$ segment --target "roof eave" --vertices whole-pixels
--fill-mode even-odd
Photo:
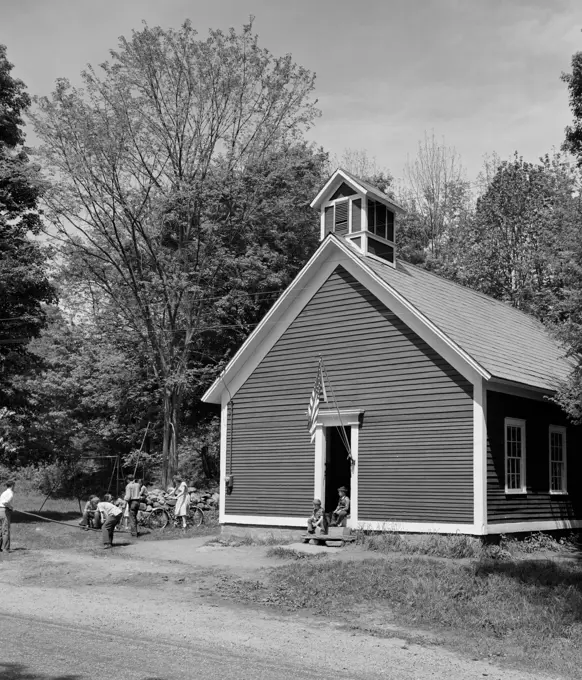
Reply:
[[[339,168],[332,175],[311,203],[309,207],[316,208],[320,208],[334,183],[339,179],[347,183],[356,189],[356,191],[366,196],[371,195],[376,199],[386,204],[394,211],[402,214],[406,212],[401,206],[379,190],[375,191],[371,191],[362,185],[355,179]]]
[[[320,245],[292,282],[275,302],[269,311],[250,335],[202,397],[202,402],[220,404],[222,400],[222,393],[226,391],[229,378],[239,360],[247,351],[257,336],[266,331],[269,324],[281,308],[289,299],[295,289],[300,285],[306,274],[316,262],[324,256],[325,251],[338,243],[338,239],[330,234]]]

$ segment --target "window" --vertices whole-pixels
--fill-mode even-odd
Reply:
[[[566,427],[550,426],[549,431],[549,450],[550,472],[550,493],[567,493],[566,474]]]
[[[372,254],[387,260],[390,262],[394,262],[394,248],[390,245],[383,242],[379,241],[372,237],[368,237],[368,252]]]
[[[525,421],[511,418],[505,418],[505,493],[526,493],[526,451],[525,428]]]
[[[384,205],[378,202],[368,199],[368,230],[372,233],[382,238],[390,241],[394,241],[394,214]]]

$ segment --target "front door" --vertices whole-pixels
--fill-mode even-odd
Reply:
[[[348,497],[351,497],[351,476],[352,472],[346,441],[351,444],[351,427],[344,427],[332,426],[326,428],[326,452],[324,481],[325,487],[324,509],[328,513],[332,513],[338,505],[338,487],[345,486],[348,490]]]

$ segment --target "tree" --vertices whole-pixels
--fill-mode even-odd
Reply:
[[[475,218],[455,234],[455,242],[450,244],[449,260],[456,279],[548,322],[554,317],[563,293],[565,268],[570,256],[572,237],[580,218],[577,174],[561,156],[545,157],[537,164],[528,163],[516,154],[511,161],[502,162],[484,194],[478,199]]]
[[[406,186],[402,188],[398,195],[398,200],[406,207],[408,216],[403,223],[403,232],[409,231],[413,234],[421,234],[421,244],[408,246],[411,252],[418,253],[420,247],[433,258],[438,258],[447,239],[449,230],[462,211],[468,210],[470,202],[470,188],[464,177],[464,173],[459,156],[454,149],[438,143],[432,131],[430,137],[426,132],[424,138],[419,144],[416,158],[407,162],[405,169]],[[415,223],[408,226],[407,221]]]
[[[571,153],[577,158],[578,166],[582,168],[582,52],[576,52],[572,58],[572,73],[562,73],[562,79],[567,85],[569,92],[569,101],[570,107],[573,117],[572,125],[566,127],[565,134],[565,140],[563,146],[564,150]]]
[[[15,388],[14,377],[26,371],[33,359],[27,349],[30,340],[38,335],[46,322],[42,303],[54,302],[55,292],[47,277],[46,265],[47,251],[31,237],[40,233],[41,225],[38,203],[42,188],[37,169],[30,164],[23,144],[24,140],[22,115],[31,103],[24,84],[11,76],[12,65],[7,59],[5,46],[0,45],[0,453],[5,459],[9,453],[15,454],[18,448],[17,441],[22,430],[19,420],[26,405],[26,395]]]
[[[253,173],[277,153],[284,154],[294,149],[318,113],[311,98],[315,76],[292,62],[290,55],[277,59],[260,47],[249,23],[240,33],[211,31],[207,40],[199,40],[188,21],[177,31],[146,27],[128,40],[121,38],[120,47],[102,67],[100,75],[90,67],[83,75],[85,90],[72,89],[66,80],[59,81],[51,98],[37,99],[38,109],[33,118],[43,145],[39,151],[53,182],[46,196],[47,213],[63,246],[70,279],[76,281],[104,328],[132,337],[139,344],[163,392],[163,483],[173,475],[178,463],[177,442],[181,405],[188,390],[207,382],[220,365],[225,343],[220,328],[241,296],[256,265],[264,260],[261,246],[250,238],[254,196],[241,189]],[[254,294],[274,291],[268,277],[254,281]]]
[[[340,156],[333,157],[333,166],[332,171],[339,167],[343,168],[357,177],[372,184],[385,193],[392,195],[392,186],[394,179],[388,168],[380,165],[375,157],[369,156],[366,150],[360,149],[345,148]]]
[[[554,331],[565,347],[569,356],[575,360],[575,367],[567,381],[561,385],[556,397],[557,401],[576,424],[582,423],[582,365],[580,358],[582,351],[582,240],[578,228],[571,230],[570,250],[564,273],[563,294],[554,316]],[[578,167],[582,169],[582,52],[576,52],[572,58],[572,72],[568,74],[562,73],[562,79],[567,85],[569,92],[569,103],[573,118],[572,124],[566,128],[563,149],[576,157]],[[576,205],[578,213],[578,225],[582,210],[579,184],[571,199]]]

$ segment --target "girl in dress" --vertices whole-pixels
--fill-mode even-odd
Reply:
[[[182,527],[185,529],[187,525],[187,517],[189,509],[189,500],[188,485],[180,477],[176,477],[174,480],[176,500],[175,510],[174,508],[175,518],[182,518]]]

